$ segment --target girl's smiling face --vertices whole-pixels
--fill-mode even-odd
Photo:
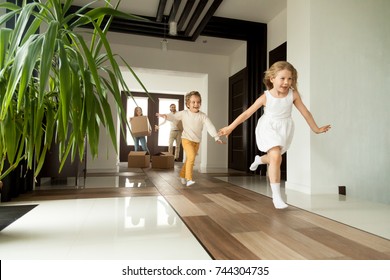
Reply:
[[[191,112],[196,113],[198,113],[200,109],[201,105],[201,100],[199,96],[193,95],[192,95],[189,100],[187,106]]]
[[[280,94],[286,94],[291,87],[292,85],[292,74],[290,70],[285,69],[280,71],[279,71],[274,78],[271,78],[271,83],[272,81],[275,90]]]

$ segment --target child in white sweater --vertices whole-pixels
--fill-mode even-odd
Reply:
[[[181,182],[188,187],[194,184],[193,175],[193,169],[197,153],[200,145],[203,127],[205,126],[209,134],[214,138],[217,143],[222,144],[224,143],[219,137],[215,127],[206,114],[200,111],[201,103],[201,97],[200,93],[196,91],[191,91],[185,97],[188,110],[179,111],[175,114],[161,114],[157,113],[156,116],[166,118],[168,121],[181,120],[183,125],[182,140],[182,145],[186,155],[186,159],[180,173]]]

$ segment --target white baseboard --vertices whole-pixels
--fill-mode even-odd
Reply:
[[[286,181],[285,184],[285,188],[289,190],[292,190],[300,192],[307,194],[311,194],[311,187],[309,186],[304,186],[306,185],[292,183],[288,181]]]
[[[204,167],[200,166],[198,170],[201,173],[224,173],[228,172],[228,168],[224,167]]]

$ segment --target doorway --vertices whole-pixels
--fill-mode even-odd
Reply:
[[[178,111],[183,110],[184,108],[184,94],[171,94],[149,93],[149,96],[144,93],[133,92],[130,98],[126,93],[122,91],[122,102],[125,109],[126,119],[129,120],[129,118],[134,116],[134,110],[136,106],[142,107],[143,115],[148,116],[152,131],[151,135],[146,137],[146,143],[151,155],[152,155],[168,151],[170,125],[168,121],[161,126],[157,131],[154,126],[162,124],[163,119],[155,117],[156,113],[170,113],[169,108],[171,104],[175,104]],[[122,126],[126,128],[126,134],[121,133],[120,140],[120,162],[128,162],[128,155],[130,151],[134,151],[134,141],[126,124],[122,122]],[[182,150],[181,149],[179,160],[183,158]],[[176,143],[174,143],[174,150],[176,147]]]
[[[248,88],[247,84],[248,78],[247,68],[245,68],[229,78],[229,123],[233,122],[248,106]],[[248,124],[249,123],[245,122],[233,131],[228,142],[228,168],[243,171],[247,171],[248,145]]]
[[[287,59],[287,41],[276,48],[270,51],[269,54],[269,66],[278,61],[286,61]],[[287,180],[287,153],[286,153],[282,155],[281,172],[281,179],[283,180]]]

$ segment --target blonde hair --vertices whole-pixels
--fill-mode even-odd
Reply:
[[[276,77],[277,73],[283,70],[287,70],[291,72],[292,76],[292,83],[291,87],[295,90],[299,90],[297,88],[297,81],[298,75],[297,71],[294,67],[293,65],[286,61],[277,61],[279,62],[274,63],[265,73],[263,81],[268,90],[269,90],[273,88],[273,84],[271,81],[271,79]]]
[[[200,101],[201,104],[201,96],[199,92],[197,91],[192,91],[188,93],[187,93],[185,97],[186,103],[186,107],[189,108],[189,105],[188,105],[190,101],[190,98],[193,96],[195,96],[199,97]]]

